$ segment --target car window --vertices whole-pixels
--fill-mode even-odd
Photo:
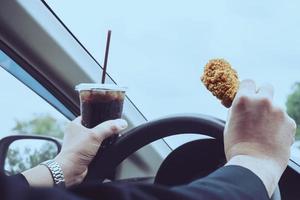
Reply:
[[[26,134],[35,134],[55,137],[60,138],[64,137],[62,132],[64,124],[68,121],[64,115],[59,112],[47,102],[4,69],[14,68],[18,65],[2,51],[0,51],[0,90],[2,93],[0,100],[1,113],[0,120],[1,125],[0,128],[0,138],[8,135],[21,133]]]
[[[108,29],[112,29],[112,35],[108,71],[119,85],[127,86],[129,96],[148,119],[152,119],[176,113],[203,113],[226,120],[228,110],[214,97],[206,89],[200,81],[200,76],[203,72],[204,65],[212,58],[226,58],[237,71],[241,80],[248,78],[254,79],[259,85],[268,82],[275,86],[275,103],[288,111],[289,115],[294,118],[300,128],[300,69],[299,65],[300,57],[300,28],[299,24],[300,16],[298,10],[300,2],[296,0],[292,0],[287,3],[272,0],[234,1],[221,0],[203,1],[192,0],[175,2],[170,0],[162,1],[156,0],[145,2],[135,0],[118,2],[114,1],[91,1],[87,2],[79,1],[74,2],[54,0],[46,0],[47,4],[87,49],[99,62],[103,63],[106,35]],[[300,141],[300,129],[298,127],[296,139]],[[296,150],[300,148],[300,142],[295,142]]]
[[[200,1],[194,0],[174,2],[170,0],[161,2],[156,0],[147,3],[138,1],[130,1],[118,2],[116,7],[116,1],[89,1],[88,3],[81,1],[72,2],[55,0],[47,1],[46,2],[71,31],[99,62],[103,63],[106,35],[108,29],[112,29],[112,34],[108,70],[117,83],[129,87],[128,94],[147,118],[151,119],[174,113],[204,113],[226,120],[227,110],[205,88],[200,81],[200,76],[207,61],[212,58],[221,57],[227,59],[238,72],[240,79],[252,78],[260,84],[267,82],[273,83],[276,91],[275,100],[279,106],[286,108],[288,94],[293,92],[294,84],[300,80],[300,69],[298,65],[300,57],[300,26],[298,26],[300,15],[296,8],[300,6],[300,2],[295,0],[285,4],[270,0],[266,1],[257,0],[244,2],[240,1]]]

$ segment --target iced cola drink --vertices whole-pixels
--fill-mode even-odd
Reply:
[[[79,93],[80,100],[81,122],[84,126],[88,128],[92,128],[105,121],[113,119],[121,118],[122,114],[124,98],[125,98],[125,88],[110,84],[80,84],[76,86],[76,89]],[[110,138],[103,142],[104,143],[100,146],[104,146],[113,142],[115,138]]]

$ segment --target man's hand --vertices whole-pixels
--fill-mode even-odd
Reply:
[[[290,147],[294,140],[296,125],[293,119],[290,118],[281,108],[277,107],[273,104],[273,88],[269,85],[264,85],[257,89],[255,83],[250,80],[241,81],[240,87],[233,102],[232,107],[229,113],[224,135],[225,153],[229,164],[240,165],[250,169],[260,177],[264,183],[270,196],[272,194],[279,179],[286,167],[290,156]]]
[[[78,117],[73,121],[68,124],[65,131],[63,144],[61,152],[58,154],[54,160],[60,165],[64,173],[65,183],[67,187],[77,184],[81,183],[87,173],[88,166],[96,154],[103,140],[115,134],[119,134],[119,132],[123,130],[127,127],[127,123],[124,119],[119,119],[107,121],[91,129],[86,128],[81,125],[80,118]],[[48,169],[44,166],[39,165],[22,173],[25,177],[30,185],[30,186],[41,187],[48,187],[53,185],[53,181],[50,173]]]
[[[118,133],[127,127],[127,123],[124,119],[110,120],[105,122],[91,129],[86,128],[80,124],[80,117],[69,123],[67,127],[65,132],[63,144],[62,149],[58,156],[55,159],[59,164],[62,168],[64,173],[65,178],[66,186],[70,186],[82,182],[87,173],[88,166],[96,154],[103,140],[115,134],[120,134]]]

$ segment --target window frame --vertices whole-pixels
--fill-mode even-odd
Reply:
[[[15,60],[19,58],[18,64],[49,91],[55,97],[77,116],[79,113],[79,100],[77,92],[74,89],[75,85],[83,81],[89,82],[93,81],[92,76],[102,73],[102,69],[78,43],[45,6],[41,1],[24,2],[22,1],[8,1],[0,6],[0,34],[1,48]],[[150,153],[158,159],[152,161],[146,162],[151,170],[155,171],[162,161],[172,150],[165,140],[162,139],[148,145],[134,154],[139,155],[145,155]],[[144,115],[139,111],[134,103],[126,96],[124,103],[123,113],[125,118],[128,122],[130,127],[137,126],[147,121]],[[129,159],[120,166],[120,169],[126,169],[134,163]],[[115,83],[113,79],[108,75],[106,79],[107,83]],[[150,172],[137,169],[141,173],[148,177]],[[125,170],[124,173],[130,176],[130,172]],[[22,21],[21,19],[15,16],[22,16]],[[69,76],[71,71],[74,76]],[[56,56],[54,60],[52,56]],[[53,70],[48,73],[48,70]]]
[[[0,42],[0,50],[4,52],[9,59],[16,64],[14,68],[8,69],[8,67],[3,65],[0,66],[1,67],[6,71],[13,76],[18,80],[25,85],[40,97],[66,117],[67,119],[71,120],[75,118],[76,114],[74,110],[67,108],[70,106],[65,106],[64,101],[66,101],[67,100],[62,101],[61,102],[62,98],[58,98],[54,95],[45,87],[39,82],[46,82],[43,80],[35,79],[34,77],[23,68],[20,66],[24,66],[28,65],[28,63],[22,59],[14,52],[1,41]],[[71,103],[66,103],[67,105]]]

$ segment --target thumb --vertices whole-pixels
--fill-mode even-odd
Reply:
[[[91,129],[98,139],[103,140],[115,134],[119,134],[118,133],[126,128],[127,128],[128,124],[126,120],[122,119],[118,119],[114,120],[110,120],[106,121]]]
[[[76,117],[73,121],[73,123],[78,124],[82,125],[81,124],[81,118],[82,120],[81,116]]]

